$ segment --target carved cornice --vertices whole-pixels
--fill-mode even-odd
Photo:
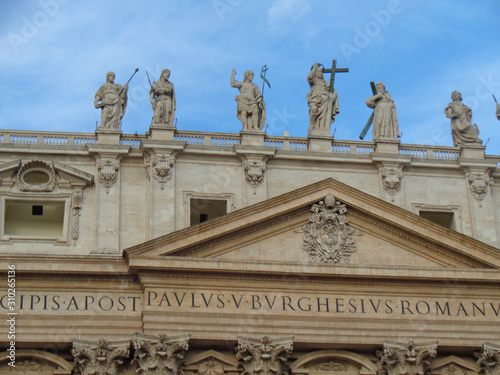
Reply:
[[[500,344],[488,342],[484,342],[482,345],[482,350],[478,353],[474,353],[477,358],[478,358],[477,363],[484,371],[486,375],[500,375]]]
[[[104,339],[97,341],[74,340],[71,352],[74,358],[75,368],[81,375],[118,375],[120,369],[124,362],[130,356],[130,341],[110,342]]]
[[[132,363],[137,364],[138,368],[136,372],[147,375],[165,374],[176,375],[181,375],[184,373],[180,370],[186,352],[189,348],[189,344],[190,334],[179,335],[175,336],[168,336],[164,334],[157,336],[135,333],[133,344],[135,350],[135,354]]]
[[[236,348],[236,357],[239,362],[239,367],[243,369],[242,374],[249,375],[288,375],[292,373],[287,361],[293,350],[293,337],[288,337],[281,339],[277,339],[273,340],[266,336],[259,340],[251,339],[247,337],[239,336]]]
[[[390,340],[383,340],[383,351],[377,351],[376,353],[379,358],[379,363],[382,369],[389,375],[424,375],[430,366],[430,359],[436,357],[438,342],[436,341],[425,343],[415,343],[412,339],[407,343],[402,343]]]

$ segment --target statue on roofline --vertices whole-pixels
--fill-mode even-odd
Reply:
[[[170,76],[170,70],[165,68],[162,72],[159,80],[154,82],[151,86],[150,95],[150,101],[154,112],[153,113],[152,125],[164,125],[172,127],[174,123],[174,113],[176,109],[176,103],[175,92],[173,84],[168,80]]]
[[[338,96],[334,88],[330,93],[328,84],[323,75],[323,69],[316,63],[315,63],[308,74],[307,79],[311,89],[310,93],[306,95],[308,101],[310,122],[309,133],[314,129],[325,129],[330,130],[330,126],[335,120],[335,115],[339,113]]]
[[[95,108],[101,108],[101,123],[98,129],[104,129],[119,130],[120,123],[125,113],[127,105],[127,99],[128,83],[123,87],[120,85],[114,83],[115,77],[115,73],[110,71],[106,75],[106,83],[99,88],[95,96],[94,104]]]
[[[445,110],[445,116],[451,119],[451,126],[453,142],[454,146],[459,146],[465,143],[477,143],[481,144],[482,140],[478,137],[479,133],[479,129],[477,124],[471,124],[472,112],[471,108],[460,102],[462,101],[462,97],[461,93],[457,91],[453,91],[451,97],[453,101],[449,103]]]
[[[377,93],[366,100],[366,105],[370,108],[374,108],[373,119],[373,140],[396,140],[400,136],[399,129],[399,124],[396,111],[396,107],[391,96],[382,82],[377,82],[375,86]]]
[[[241,120],[243,128],[243,130],[258,131],[263,129],[266,119],[266,109],[263,97],[257,85],[252,82],[255,74],[251,71],[245,71],[243,82],[239,82],[234,77],[236,72],[233,68],[230,82],[231,86],[239,89],[240,94],[235,96],[235,101],[237,101],[237,118]]]

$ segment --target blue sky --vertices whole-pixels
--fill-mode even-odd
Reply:
[[[346,1],[266,0],[150,1],[2,0],[0,4],[0,128],[11,129],[93,132],[101,114],[93,106],[94,95],[110,69],[116,73],[116,82],[124,84],[136,68],[141,69],[130,83],[129,104],[122,125],[123,133],[146,133],[152,116],[146,70],[155,81],[163,68],[169,68],[176,92],[178,129],[238,133],[242,125],[236,117],[235,89],[229,86],[231,70],[236,68],[238,80],[242,80],[245,70],[256,72],[255,82],[261,87],[260,70],[265,63],[272,89],[266,88],[264,94],[267,107],[267,134],[280,135],[287,130],[291,136],[306,137],[309,124],[306,95],[310,89],[305,77],[315,60],[329,67],[333,58],[338,61],[338,67],[348,67],[351,72],[337,74],[335,86],[339,94],[340,113],[332,127],[336,139],[356,140],[371,112],[364,102],[371,94],[370,81],[383,81],[397,107],[403,143],[452,146],[450,122],[443,114],[453,90],[460,91],[466,104],[473,108],[473,121],[479,125],[487,154],[500,155],[500,123],[496,118],[493,94],[500,98],[500,1],[441,0],[437,1],[409,0],[352,0]],[[370,131],[364,140],[372,140]]]

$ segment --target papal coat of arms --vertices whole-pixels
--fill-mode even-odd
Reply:
[[[311,260],[315,262],[328,263],[338,263],[343,260],[349,263],[351,255],[357,250],[354,240],[355,230],[348,224],[348,220],[345,214],[347,210],[345,205],[337,201],[333,195],[329,193],[324,200],[317,204],[313,204],[311,208],[312,214],[308,223],[302,226],[302,231],[304,234],[304,241],[303,248],[309,255]]]

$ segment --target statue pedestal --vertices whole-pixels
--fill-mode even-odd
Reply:
[[[375,151],[376,153],[387,154],[399,154],[399,149],[400,141],[398,140],[376,140],[375,143]]]
[[[176,127],[172,126],[168,126],[155,124],[150,125],[149,133],[149,137],[150,139],[168,141],[174,140],[175,130],[176,132]]]
[[[486,146],[481,145],[483,144],[475,143],[468,143],[466,144],[462,144],[460,147],[460,158],[463,159],[479,159],[483,160],[485,157],[485,150]]]
[[[308,150],[315,152],[332,152],[332,143],[334,139],[331,135],[329,129],[311,129],[308,133]]]
[[[265,132],[260,130],[250,131],[246,130],[242,130],[240,133],[241,139],[241,145],[262,146],[264,145],[264,139],[266,134]]]
[[[95,132],[95,133],[97,137],[97,144],[110,145],[119,145],[122,134],[122,131],[118,130],[105,129],[101,129],[97,128]]]

